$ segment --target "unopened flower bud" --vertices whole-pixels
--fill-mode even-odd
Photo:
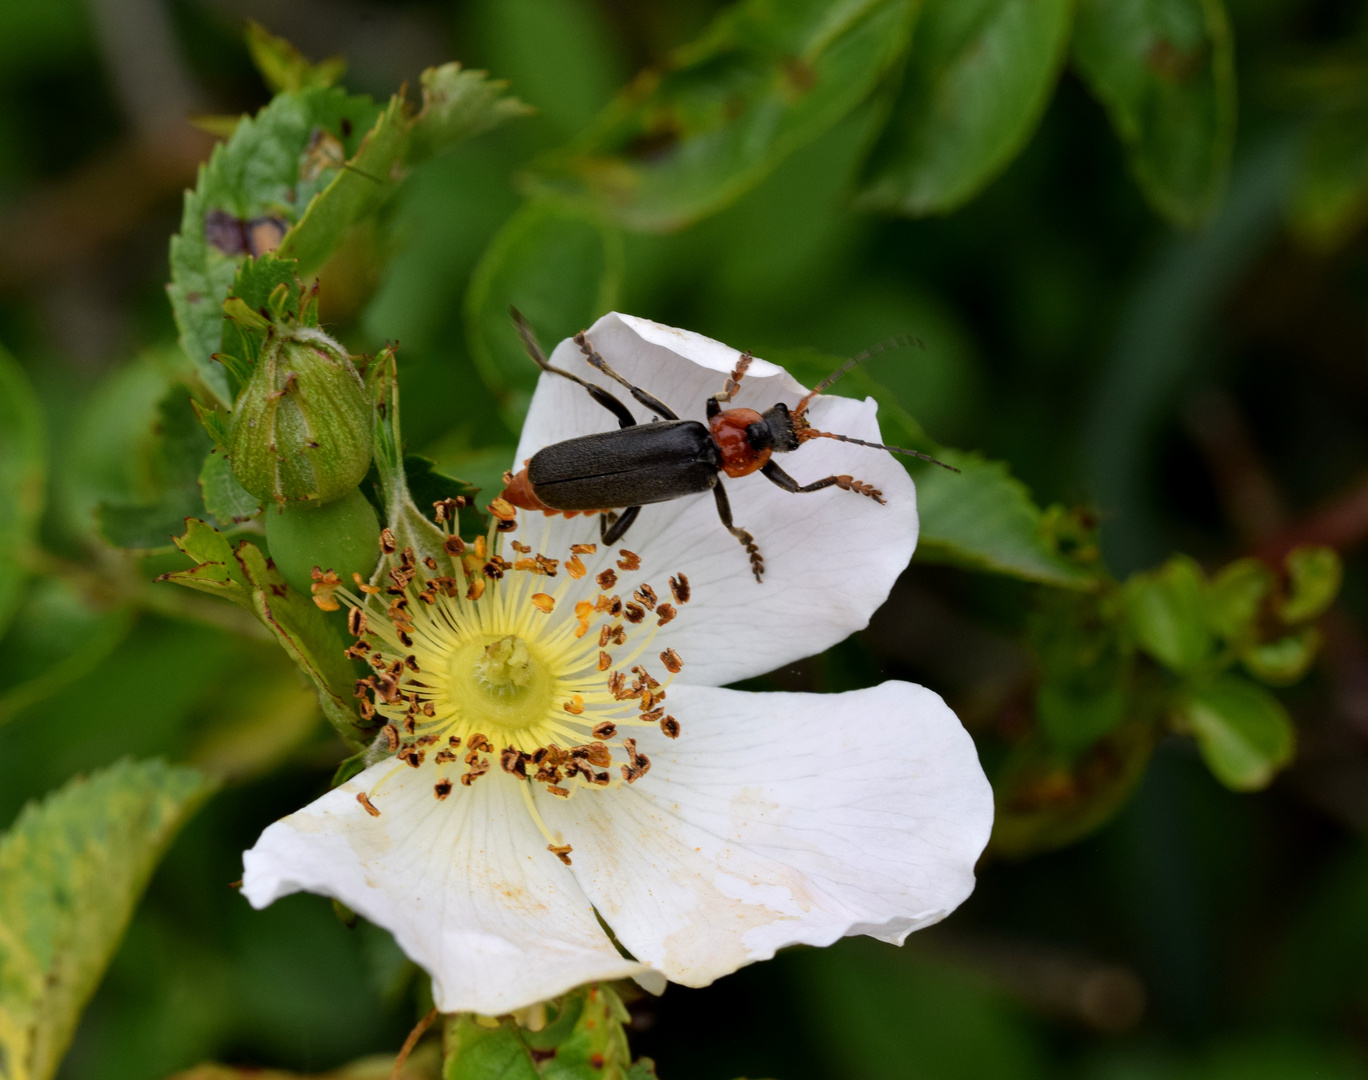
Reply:
[[[344,348],[317,328],[279,324],[272,325],[247,384],[238,398],[229,426],[229,453],[233,474],[246,490],[263,500],[328,503],[353,491],[369,469],[372,449],[372,406]]]

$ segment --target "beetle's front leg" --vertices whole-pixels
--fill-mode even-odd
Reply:
[[[836,486],[843,490],[853,491],[871,498],[881,504],[886,504],[881,491],[848,475],[833,475],[805,485],[800,485],[772,460],[760,469],[762,474],[774,484],[791,493],[810,493],[832,486]]]
[[[752,571],[758,583],[763,580],[764,562],[752,535],[745,530],[734,525],[729,501],[720,479],[714,483],[713,490],[720,519],[729,532],[742,543],[749,557]]]
[[[600,515],[600,524],[601,542],[608,546],[618,542],[626,533],[638,516],[642,506],[633,506],[625,509],[620,515],[607,513]]]

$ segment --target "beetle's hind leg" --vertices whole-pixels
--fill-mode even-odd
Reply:
[[[586,381],[569,372],[551,365],[547,359],[529,324],[516,308],[510,308],[510,313],[528,354],[541,370],[563,377],[583,387],[597,403],[612,413],[618,420],[621,428],[635,426],[636,422],[629,409],[614,396],[602,388]]]
[[[764,561],[751,533],[734,525],[729,501],[722,483],[718,480],[713,486],[713,490],[719,516],[724,526],[744,547],[750,561],[752,571],[757,582],[763,581]]]
[[[881,504],[886,504],[881,491],[848,475],[833,475],[805,485],[799,485],[797,481],[771,460],[761,470],[762,474],[773,483],[790,493],[810,493],[833,486],[869,497]]]
[[[593,347],[585,333],[581,331],[575,335],[574,339],[590,365],[626,388],[638,402],[664,419],[669,420],[680,419],[676,413],[652,394],[636,386],[608,365]]]
[[[626,533],[638,516],[642,506],[634,506],[624,509],[620,515],[612,512],[605,513],[600,516],[600,526],[601,542],[608,546],[618,542]]]

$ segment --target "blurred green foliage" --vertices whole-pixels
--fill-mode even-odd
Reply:
[[[1088,1080],[1367,1077],[1368,651],[1365,534],[1364,224],[1368,222],[1368,24],[1353,5],[1327,0],[703,0],[639,9],[605,0],[486,0],[304,9],[285,39],[242,17],[286,18],[274,8],[196,1],[118,12],[138,34],[122,38],[104,6],[17,0],[0,8],[0,261],[0,398],[0,911],[0,1078],[49,1077],[74,1031],[62,1076],[155,1078],[213,1059],[202,1080],[259,1065],[377,1077],[430,1000],[388,935],[304,896],[252,914],[228,887],[261,827],[323,790],[367,738],[339,625],[300,588],[321,547],[268,523],[224,453],[267,326],[310,305],[363,371],[375,457],[355,496],[423,554],[445,559],[429,506],[499,485],[536,379],[505,313],[516,303],[549,345],[614,307],[695,329],[782,363],[809,385],[872,340],[914,332],[926,346],[877,358],[833,389],[878,400],[884,437],[960,469],[911,462],[922,520],[918,557],[870,632],[758,684],[828,690],[912,677],[945,694],[974,733],[996,790],[999,817],[977,895],[951,923],[897,952],[865,940],[785,956],[699,992],[673,989],[660,1001],[570,994],[542,1032],[461,1017],[413,1057],[406,1075],[546,1075],[651,1075],[624,1042],[674,1076],[1071,1077]],[[129,147],[191,139],[139,119],[138,77],[177,71],[214,106],[198,123],[221,137],[196,177]],[[215,784],[224,785],[163,862],[141,907],[136,902],[174,833]],[[388,94],[383,40],[396,41],[412,94]]]

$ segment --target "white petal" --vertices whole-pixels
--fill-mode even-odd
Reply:
[[[973,890],[973,866],[987,841],[992,821],[992,795],[969,736],[938,695],[918,686],[892,681],[876,688],[837,695],[751,693],[680,685],[669,691],[669,706],[684,728],[673,743],[658,734],[640,741],[653,763],[646,777],[612,791],[578,793],[566,803],[539,796],[545,820],[574,847],[574,875],[627,950],[677,982],[698,987],[794,942],[826,946],[843,935],[868,934],[893,943],[950,913]]]
[[[646,506],[622,544],[643,556],[643,574],[660,592],[668,575],[685,572],[693,587],[693,601],[657,638],[683,655],[690,683],[721,684],[760,674],[821,651],[865,626],[913,555],[918,527],[914,485],[902,465],[885,452],[818,438],[775,460],[801,484],[846,473],[881,489],[887,504],[833,487],[812,494],[790,495],[757,473],[738,479],[723,478],[736,524],[752,533],[765,559],[765,582],[754,581],[743,548],[720,524],[711,493]],[[683,418],[704,420],[706,399],[718,390],[739,353],[702,336],[611,313],[588,331],[596,350],[621,374],[662,399]],[[541,376],[517,451],[516,467],[542,447],[571,437],[614,428],[615,420],[577,385],[553,375]],[[815,427],[875,442],[880,439],[874,402],[823,396],[808,412]],[[793,406],[804,390],[779,367],[757,360],[744,380],[735,404],[762,410],[780,401]],[[526,539],[534,544],[548,526],[559,546],[598,540],[596,518],[553,519],[544,527],[542,514],[523,515]],[[622,389],[589,368],[572,340],[559,344],[551,359],[560,367],[613,390],[643,423],[651,416]]]
[[[268,827],[244,859],[243,893],[256,909],[296,891],[310,891],[338,899],[373,922],[390,930],[403,951],[432,976],[435,1004],[444,1012],[473,1011],[494,1016],[546,999],[584,982],[638,974],[642,966],[621,958],[599,926],[589,904],[569,872],[546,847],[546,841],[531,818],[518,784],[504,775],[488,775],[467,789],[457,783],[447,799],[439,802],[432,791],[439,772],[431,762],[415,770],[389,760],[376,765],[301,810]],[[356,800],[356,794],[378,786],[372,800],[382,815],[371,817]]]

